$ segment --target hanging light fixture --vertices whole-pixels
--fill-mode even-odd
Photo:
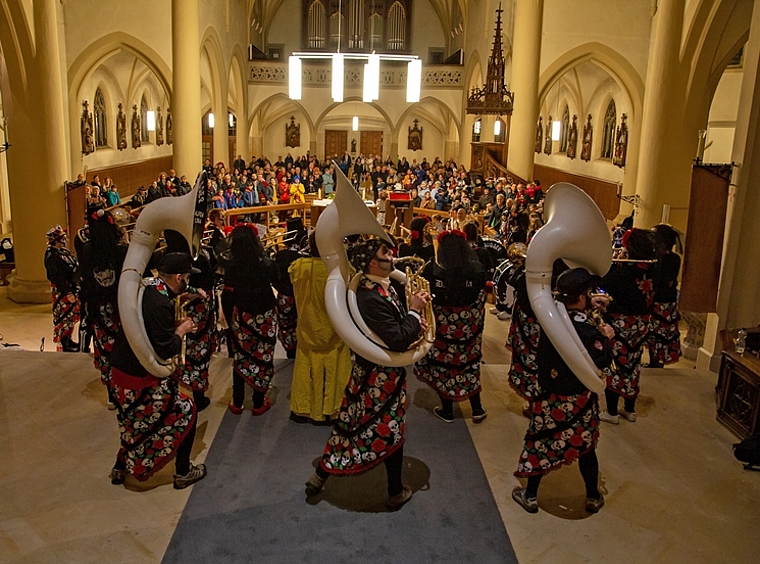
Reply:
[[[556,118],[552,123],[551,136],[551,140],[554,142],[560,140],[561,128],[561,122]],[[559,115],[559,99],[561,86],[558,81],[557,102],[557,115]]]
[[[234,117],[232,113],[228,113],[228,118],[229,128],[233,128],[234,126]]]
[[[213,129],[214,127],[214,114],[211,112],[209,112],[208,117],[208,127]]]
[[[422,61],[416,58],[408,62],[407,83],[407,90],[406,101],[409,103],[414,103],[419,102],[420,98],[422,66]]]
[[[341,53],[334,53],[332,56],[332,97],[335,102],[343,102],[344,62],[344,55]]]
[[[380,55],[373,53],[368,56],[368,61],[364,66],[363,101],[368,103],[378,99],[379,95],[380,65]]]
[[[359,129],[359,119],[357,115],[354,115],[352,119],[352,130],[354,131],[358,131]]]
[[[156,127],[156,121],[155,112],[149,110],[146,115],[147,126],[147,130],[151,132],[155,131]]]
[[[498,116],[496,120],[494,123],[494,136],[496,137],[500,135],[501,131],[501,121],[499,117]]]
[[[289,56],[289,98],[295,100],[300,100],[302,95],[302,62],[300,58],[296,56]]]

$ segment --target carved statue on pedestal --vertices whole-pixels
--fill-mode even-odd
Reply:
[[[133,107],[133,114],[131,120],[132,143],[132,147],[135,149],[141,146],[142,143],[141,138],[141,118],[138,110],[138,106],[135,104]]]
[[[87,155],[95,151],[95,147],[93,134],[94,128],[93,117],[89,109],[89,104],[86,100],[82,102],[83,110],[81,121],[81,140],[82,148],[81,150],[83,155]]]
[[[422,135],[423,129],[420,127],[418,127],[418,120],[416,119],[413,121],[414,127],[408,127],[408,149],[414,151],[422,149]]]
[[[551,130],[553,121],[551,115],[548,116],[547,124],[545,130],[545,138],[544,153],[548,155],[552,154],[552,145]]]
[[[614,155],[613,160],[613,164],[621,168],[625,167],[627,152],[628,128],[626,122],[627,117],[625,113],[621,117],[621,123],[616,130],[616,138]]]
[[[593,128],[591,122],[592,118],[591,114],[587,114],[587,122],[583,129],[582,148],[580,158],[587,162],[591,160],[591,151],[593,135]]]
[[[158,105],[156,115],[156,144],[159,146],[164,143],[164,135],[163,120],[160,106]]]
[[[173,120],[170,108],[167,106],[166,127],[166,139],[167,145],[172,145],[173,141]]]
[[[540,154],[542,152],[543,138],[543,119],[540,115],[539,118],[536,130],[535,152]]]
[[[300,146],[300,124],[295,124],[295,116],[290,116],[290,124],[286,123],[286,146],[294,148]]]
[[[119,102],[118,107],[118,111],[116,119],[117,147],[118,150],[123,150],[127,148],[126,125],[126,116],[123,111],[123,104]]]
[[[568,142],[566,152],[567,158],[573,159],[576,157],[577,149],[578,132],[577,125],[577,115],[573,115],[572,122],[569,129],[568,134]]]

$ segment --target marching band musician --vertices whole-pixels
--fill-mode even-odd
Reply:
[[[406,374],[404,368],[380,366],[355,353],[355,361],[339,414],[316,471],[305,484],[307,497],[319,494],[330,475],[344,476],[360,474],[384,461],[388,478],[388,498],[385,503],[392,510],[400,509],[412,496],[412,488],[402,483],[403,451],[406,405]],[[389,276],[394,267],[391,251],[381,239],[371,239],[356,243],[349,251],[351,262],[357,270],[363,273],[356,295],[358,306],[365,322],[383,341],[391,351],[405,351],[427,327],[425,319],[420,317],[429,296],[423,290],[411,296],[408,312],[391,284]]]
[[[436,332],[435,341],[428,354],[415,365],[414,372],[417,379],[429,385],[440,396],[442,405],[434,408],[433,412],[441,420],[449,423],[454,421],[453,403],[469,399],[472,410],[472,418],[475,423],[481,422],[488,416],[480,401],[481,384],[480,371],[482,336],[484,327],[486,274],[477,256],[468,243],[465,234],[460,231],[444,231],[438,238],[439,244],[436,262],[428,262],[421,274],[427,279],[434,294],[433,303],[436,320]]]
[[[298,315],[293,285],[287,271],[292,263],[300,257],[298,246],[305,232],[301,217],[292,217],[286,221],[286,233],[297,232],[292,243],[285,243],[288,247],[277,251],[274,260],[279,270],[279,277],[274,286],[277,291],[277,328],[278,337],[285,350],[288,359],[295,359],[297,346],[297,333]]]
[[[50,281],[53,307],[54,340],[57,352],[79,352],[79,344],[72,340],[75,325],[80,319],[80,305],[78,297],[77,272],[78,266],[77,260],[66,247],[67,239],[67,231],[58,224],[46,232],[47,244],[44,259],[48,280]]]
[[[174,376],[159,378],[149,373],[142,365],[135,354],[122,327],[116,339],[109,359],[112,367],[111,382],[112,394],[118,409],[117,418],[119,424],[121,444],[111,475],[111,483],[115,485],[124,484],[127,472],[140,481],[146,481],[176,456],[174,482],[174,489],[183,489],[206,477],[205,464],[194,465],[189,462],[195,436],[197,413],[193,400],[181,391]],[[196,273],[189,253],[165,253],[158,266],[158,277],[150,280],[143,293],[142,310],[147,336],[158,357],[169,359],[181,353],[183,337],[195,329],[193,321],[185,316],[175,327],[175,309],[172,299],[186,292],[191,273]]]
[[[527,487],[514,488],[512,498],[530,514],[538,511],[537,494],[543,475],[577,459],[586,490],[586,512],[597,513],[604,504],[604,499],[598,488],[599,465],[595,449],[599,434],[599,412],[597,395],[586,388],[563,360],[546,334],[542,334],[539,340],[538,359],[540,393],[531,404],[531,419],[515,476],[528,478]],[[608,324],[600,328],[587,312],[591,307],[590,291],[599,284],[599,278],[591,275],[583,267],[562,272],[557,281],[557,300],[564,304],[574,328],[596,367],[608,374],[612,358],[610,342],[614,332]]]
[[[271,286],[278,281],[279,274],[277,266],[266,256],[255,224],[244,224],[236,226],[231,235],[231,255],[229,263],[225,265],[225,288],[230,291],[232,309],[231,316],[227,318],[230,328],[229,334],[232,341],[231,351],[234,355],[232,380],[233,388],[232,400],[229,406],[230,411],[237,415],[242,414],[246,383],[253,388],[253,406],[251,411],[254,416],[264,415],[271,407],[271,400],[266,396],[274,374],[274,351],[276,340],[276,300]]]
[[[319,254],[314,231],[309,236],[310,257],[299,258],[289,266],[289,275],[292,283],[299,316],[297,345],[290,398],[291,420],[301,424],[311,420],[314,424],[330,420],[337,416],[343,399],[343,393],[351,373],[351,355],[349,347],[344,343],[331,324],[325,305],[325,288],[327,280],[327,269]]]
[[[400,257],[416,256],[426,261],[433,259],[435,254],[435,250],[430,239],[427,227],[430,219],[425,216],[421,216],[413,219],[410,224],[410,243],[403,243],[399,246],[398,255]]]
[[[109,357],[121,326],[118,308],[118,282],[128,247],[124,242],[122,229],[116,224],[111,213],[102,209],[92,211],[88,219],[89,231],[89,239],[79,250],[81,282],[80,300],[87,313],[86,318],[93,338],[95,367],[101,372],[101,379],[108,392],[108,409],[116,409],[110,389],[111,377],[111,369]]]
[[[191,319],[197,330],[185,336],[186,344],[184,365],[178,366],[175,373],[181,384],[192,391],[198,414],[207,408],[211,401],[206,395],[209,385],[209,367],[216,344],[216,296],[214,290],[215,281],[208,247],[202,246],[194,265],[195,269],[191,275],[186,293],[187,300],[182,307],[183,314]],[[167,245],[166,252],[180,252],[189,254],[189,246],[183,236],[175,231],[165,229],[164,234]]]
[[[680,337],[678,326],[680,315],[677,302],[678,294],[678,276],[681,264],[680,256],[673,251],[674,246],[681,241],[677,231],[668,224],[660,224],[652,228],[659,253],[657,266],[654,278],[654,300],[651,319],[648,345],[650,356],[649,368],[661,368],[666,364],[677,362],[681,356]]]
[[[627,232],[623,238],[623,243],[628,259],[614,261],[610,270],[603,280],[602,286],[613,300],[606,311],[615,330],[613,349],[617,371],[607,378],[607,388],[605,392],[607,410],[601,414],[601,420],[613,424],[619,424],[618,405],[620,395],[624,400],[624,411],[620,414],[630,422],[636,422],[635,403],[640,391],[639,384],[643,347],[648,334],[654,293],[653,276],[656,266],[653,234],[649,231],[633,228]]]

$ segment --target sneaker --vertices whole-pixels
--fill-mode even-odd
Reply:
[[[229,407],[229,411],[236,415],[240,415],[243,411],[243,407],[241,405],[240,407],[236,406],[231,402],[230,401]]]
[[[624,418],[628,421],[631,422],[635,422],[637,418],[637,417],[635,412],[628,412],[624,410],[622,410],[618,413]]]
[[[250,410],[253,416],[258,416],[262,415],[268,411],[272,407],[271,400],[266,396],[262,404],[259,408],[254,407]]]
[[[413,492],[410,486],[404,484],[402,490],[399,494],[390,497],[386,500],[386,504],[388,508],[392,511],[398,510],[412,498]]]
[[[436,406],[433,410],[434,415],[444,422],[451,423],[454,421],[453,413],[444,413],[442,406]]]
[[[111,480],[111,484],[116,485],[121,485],[125,483],[126,474],[126,470],[122,469],[113,468],[111,471],[109,476]]]
[[[307,496],[314,496],[319,494],[322,490],[328,478],[321,478],[315,471],[305,484],[305,492]]]
[[[481,423],[487,416],[487,412],[486,410],[481,408],[480,410],[473,411],[472,414],[472,419],[474,423]]]
[[[511,319],[511,315],[508,311],[503,311],[499,313],[498,312],[497,319],[504,321]]]
[[[205,464],[193,465],[191,463],[189,472],[183,476],[175,474],[174,477],[174,489],[183,489],[203,479],[207,474]]]
[[[518,487],[513,490],[511,495],[514,501],[518,503],[526,512],[534,514],[538,512],[538,504],[536,498],[527,498],[527,488],[522,488]]]
[[[600,420],[614,425],[619,425],[619,415],[610,415],[606,410],[601,412],[600,416]]]
[[[586,498],[586,503],[585,508],[587,512],[593,514],[598,513],[600,509],[604,506],[605,502],[604,498],[601,494],[598,499],[590,498]]]
[[[497,307],[493,307],[489,309],[489,313],[494,315],[498,315],[500,312],[498,308]]]

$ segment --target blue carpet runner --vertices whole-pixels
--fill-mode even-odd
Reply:
[[[330,478],[321,494],[307,503],[303,488],[330,434],[330,428],[294,423],[288,419],[292,361],[277,360],[272,396],[274,407],[262,417],[252,417],[249,410],[238,416],[226,412],[206,459],[208,477],[196,484],[162,561],[167,564],[226,562],[277,563],[363,563],[509,563],[517,561],[464,420],[458,417],[451,425],[438,420],[431,412],[438,399],[432,390],[410,377],[409,381],[406,438],[404,453],[404,481],[414,489],[413,499],[398,512],[389,512],[385,507],[387,485],[384,464],[358,477]]]

